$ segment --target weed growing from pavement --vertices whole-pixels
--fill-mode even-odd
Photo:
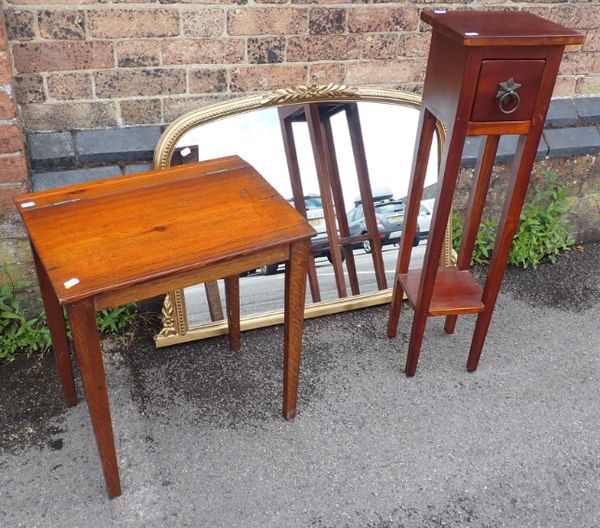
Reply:
[[[569,197],[566,187],[559,183],[557,173],[549,172],[544,175],[544,183],[537,188],[532,200],[523,209],[520,216],[520,223],[514,238],[508,262],[513,265],[525,268],[537,268],[542,260],[547,259],[553,264],[561,251],[566,251],[575,242],[571,234],[572,228],[567,218],[569,206]],[[488,263],[493,250],[498,222],[490,219],[484,219],[479,228],[472,259],[474,263]],[[452,241],[454,249],[458,252],[463,230],[462,219],[455,214],[453,220]]]

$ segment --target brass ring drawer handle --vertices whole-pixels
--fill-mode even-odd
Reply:
[[[519,94],[517,92],[522,85],[514,81],[514,78],[512,78],[498,84],[499,88],[500,88],[496,95],[496,99],[499,110],[504,114],[511,114],[517,110],[521,102]]]

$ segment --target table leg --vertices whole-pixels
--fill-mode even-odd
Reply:
[[[303,241],[291,245],[290,257],[286,265],[285,278],[284,350],[283,393],[283,415],[286,420],[291,420],[295,417],[302,341],[302,335],[304,320],[305,292],[306,288],[307,264],[310,249],[308,241]]]
[[[228,322],[229,340],[231,349],[235,351],[240,350],[240,311],[239,288],[239,275],[225,277],[226,301]]]
[[[53,289],[45,269],[32,244],[32,250],[40,287],[41,294],[45,310],[53,347],[56,364],[62,385],[65,402],[69,408],[77,404],[77,396],[75,387],[67,333],[64,319],[63,310]]]
[[[113,433],[105,375],[98,331],[96,323],[95,310],[92,300],[86,300],[66,306],[69,318],[75,349],[78,359],[85,392],[108,494],[111,499],[121,495],[121,487]]]

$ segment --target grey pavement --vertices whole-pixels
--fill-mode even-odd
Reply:
[[[281,326],[243,333],[241,352],[230,352],[224,337],[158,350],[152,348],[152,328],[143,328],[129,345],[105,341],[105,359],[123,489],[121,498],[107,500],[85,402],[67,411],[61,406],[55,372],[32,377],[30,383],[18,384],[14,401],[6,390],[0,393],[4,414],[14,416],[17,424],[4,424],[11,435],[0,455],[0,526],[79,527],[370,527],[596,527],[600,520],[600,246],[595,244],[536,271],[510,270],[499,299],[479,368],[474,374],[464,370],[475,317],[461,317],[455,335],[444,335],[442,318],[429,319],[417,375],[409,379],[402,374],[413,311],[404,307],[397,339],[385,337],[386,306],[306,321],[297,418],[288,424],[281,417]],[[50,398],[48,415],[33,419]],[[7,381],[30,379],[17,370]]]

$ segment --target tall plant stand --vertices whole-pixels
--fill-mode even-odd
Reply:
[[[401,241],[387,331],[389,338],[396,335],[404,291],[415,310],[405,370],[407,377],[415,374],[428,316],[446,316],[445,331],[453,334],[458,314],[478,314],[467,364],[467,371],[474,371],[477,367],[492,315],[514,235],[517,228],[545,118],[565,45],[581,44],[584,36],[527,12],[509,12],[447,11],[423,11],[420,18],[433,28],[403,231]],[[468,271],[500,137],[504,134],[519,134],[508,188],[484,288],[480,286]],[[465,138],[472,135],[487,136],[479,156],[468,203],[458,261],[455,267],[439,267],[440,255],[460,166]],[[437,193],[422,270],[408,270],[426,170],[437,119],[447,127],[447,140],[440,162]]]

